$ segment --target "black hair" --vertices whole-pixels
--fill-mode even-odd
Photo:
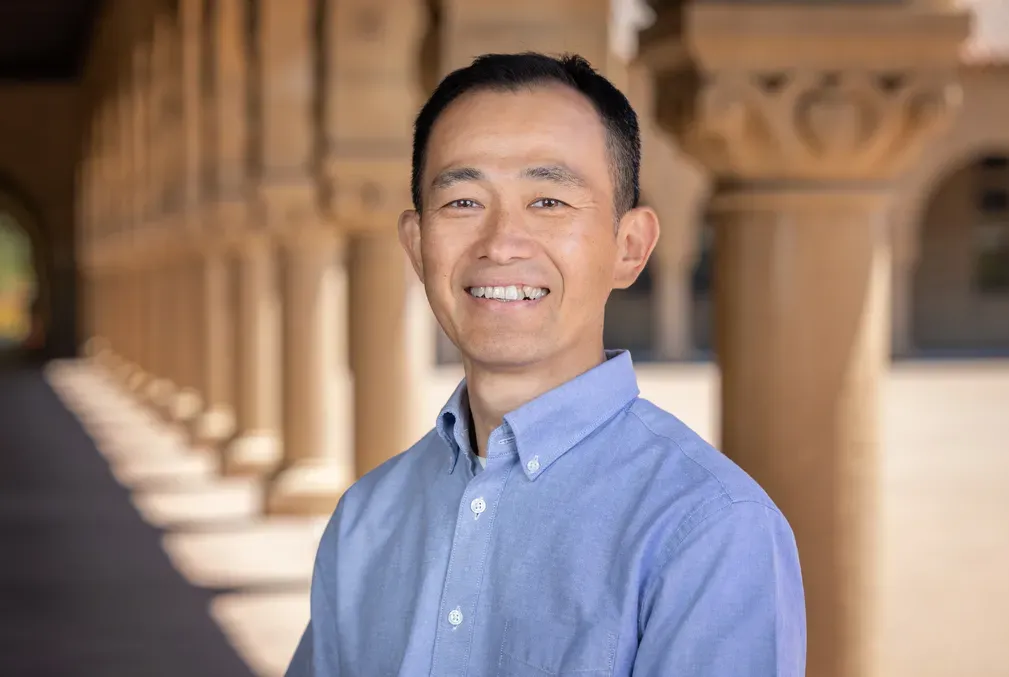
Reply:
[[[557,83],[570,87],[585,96],[598,112],[607,134],[607,145],[614,189],[614,207],[617,218],[638,205],[640,193],[639,179],[641,156],[640,134],[637,116],[626,97],[611,82],[601,75],[580,55],[565,55],[558,58],[535,52],[513,54],[486,54],[478,57],[468,66],[455,70],[442,80],[419,112],[414,125],[411,189],[414,208],[419,212],[422,207],[421,187],[428,141],[434,124],[452,102],[466,93],[483,90],[496,91],[517,91],[520,87]]]

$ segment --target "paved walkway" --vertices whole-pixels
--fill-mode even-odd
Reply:
[[[105,461],[74,417],[63,406],[37,370],[0,372],[0,674],[15,677],[67,677],[72,676],[143,677],[249,677],[253,674],[207,611],[217,591],[192,585],[174,566],[160,545],[161,533],[133,508],[128,491],[114,480]]]
[[[211,457],[194,452],[87,364],[63,363],[49,367],[47,378],[90,435],[90,439],[37,372],[0,376],[0,637],[0,675],[281,675],[307,617],[307,591],[312,559],[324,520],[262,520],[258,515],[259,489],[249,482],[216,479]],[[884,386],[880,552],[879,673],[896,677],[1008,677],[1009,656],[1009,496],[1009,361],[907,363],[894,366]],[[707,438],[715,440],[717,372],[712,365],[650,366],[640,368],[642,394],[678,414]],[[450,369],[433,373],[426,410],[412,424],[419,432],[428,425],[459,376]]]

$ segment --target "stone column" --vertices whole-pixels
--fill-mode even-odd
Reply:
[[[443,73],[465,65],[482,53],[534,50],[554,54],[572,52],[582,55],[599,70],[604,70],[609,60],[610,0],[501,0],[486,2],[473,2],[469,0],[443,0],[444,38]]]
[[[408,326],[409,291],[415,279],[398,242],[396,226],[400,212],[410,207],[409,177],[413,119],[423,100],[417,59],[427,23],[423,4],[408,0],[342,0],[327,3],[324,49],[327,61],[323,119],[326,144],[327,215],[338,231],[351,235],[351,354],[355,388],[353,401],[356,474],[360,476],[411,445],[414,429],[408,422],[415,408],[412,404],[421,386],[413,346],[416,332]],[[426,367],[433,356],[420,357]]]
[[[208,242],[204,247],[201,261],[196,265],[200,278],[196,284],[200,295],[198,306],[202,314],[198,323],[201,331],[197,339],[201,373],[200,388],[205,404],[203,411],[195,421],[192,433],[195,444],[216,450],[229,440],[234,431],[233,390],[234,352],[233,348],[235,336],[233,310],[231,262],[221,243]]]
[[[131,159],[130,190],[128,199],[130,216],[129,235],[132,247],[136,249],[135,304],[133,325],[136,336],[136,364],[138,369],[131,385],[136,392],[147,388],[154,377],[150,360],[151,355],[150,334],[146,319],[146,301],[149,295],[151,269],[144,257],[147,253],[141,248],[148,210],[147,195],[149,189],[147,171],[148,138],[147,134],[149,59],[149,44],[145,36],[139,35],[130,49],[127,76],[130,86],[130,117],[125,126],[130,139]]]
[[[361,476],[407,448],[416,440],[411,438],[415,431],[410,424],[424,383],[418,370],[426,365],[418,364],[412,346],[420,338],[410,325],[410,287],[419,282],[406,260],[394,231],[355,238],[351,271],[351,351],[354,381],[354,423],[357,475]]]
[[[319,227],[289,236],[285,241],[283,327],[283,465],[270,487],[267,508],[270,513],[325,514],[332,512],[340,495],[355,479],[353,449],[352,386],[347,348],[347,279],[345,243],[332,229]]]
[[[235,310],[232,339],[234,345],[232,379],[235,435],[224,450],[221,469],[225,475],[264,475],[276,468],[281,458],[280,435],[280,304],[274,242],[265,232],[261,213],[255,209],[250,193],[249,95],[250,66],[246,42],[247,4],[242,0],[223,0],[215,5],[208,28],[212,44],[214,108],[208,119],[208,141],[212,147],[208,171],[209,181],[215,188],[216,209],[214,226],[222,236],[235,241],[233,302]]]
[[[810,5],[749,6],[698,3],[679,10],[661,8],[655,27],[643,34],[643,51],[656,76],[658,119],[720,180],[710,209],[716,224],[717,352],[721,369],[721,448],[764,486],[792,524],[799,544],[808,609],[808,674],[820,677],[851,677],[878,673],[877,551],[879,448],[879,379],[886,367],[889,341],[890,240],[885,220],[894,182],[953,114],[959,42],[968,34],[965,17],[892,5],[858,9]],[[686,62],[683,42],[690,45],[693,62]]]
[[[97,192],[99,209],[99,229],[103,253],[102,283],[100,289],[100,294],[103,322],[103,333],[106,343],[106,368],[113,367],[118,360],[120,348],[114,314],[112,315],[114,287],[114,262],[110,254],[112,211],[112,204],[109,186],[112,172],[111,151],[111,132],[114,127],[111,120],[112,110],[107,93],[107,89],[102,89],[98,106],[98,123],[99,127],[98,152]]]
[[[284,250],[283,339],[283,463],[267,488],[266,510],[273,513],[327,514],[333,510],[341,494],[353,480],[351,392],[346,330],[347,287],[343,238],[321,220],[315,167],[318,132],[314,125],[314,66],[316,59],[315,5],[308,0],[267,0],[258,4],[257,37],[261,62],[256,85],[261,98],[261,164],[258,190],[266,227],[280,238]]]
[[[160,12],[152,17],[148,50],[141,66],[146,72],[146,106],[143,133],[146,156],[144,183],[145,221],[144,247],[152,260],[151,283],[149,291],[147,321],[151,338],[151,356],[153,377],[145,393],[152,405],[167,416],[180,384],[175,381],[173,357],[178,336],[173,310],[172,279],[172,254],[167,246],[174,235],[170,230],[170,207],[167,195],[171,176],[167,148],[170,143],[178,143],[175,130],[168,131],[175,111],[170,96],[170,67],[169,42],[171,38],[171,17]]]
[[[201,269],[195,254],[189,247],[180,247],[170,264],[168,298],[164,307],[168,314],[171,329],[169,336],[172,343],[169,347],[172,381],[179,386],[168,406],[167,414],[170,420],[181,425],[187,430],[192,430],[195,419],[203,410],[203,398],[200,391],[201,379],[201,362],[196,358],[201,344],[200,327],[195,311],[201,292]],[[185,233],[177,232],[176,237],[185,238]],[[186,226],[176,225],[175,230],[180,231]]]
[[[222,468],[225,475],[262,475],[274,469],[281,460],[280,434],[281,404],[281,309],[278,285],[275,246],[264,233],[245,235],[238,246],[238,279],[235,392],[237,434],[225,451]]]

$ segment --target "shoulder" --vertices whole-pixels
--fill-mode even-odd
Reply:
[[[638,502],[652,518],[652,537],[658,540],[657,548],[671,556],[700,534],[709,533],[708,538],[735,538],[741,533],[749,534],[748,538],[792,541],[791,527],[777,506],[762,487],[744,470],[674,415],[643,399],[638,399],[628,408],[625,432],[633,439],[630,454],[620,461],[633,466],[633,475],[639,478]]]
[[[677,417],[645,399],[638,398],[630,407],[628,413],[633,425],[637,425],[640,445],[651,450],[656,472],[661,475],[674,475],[692,483],[693,487],[699,491],[698,500],[713,503],[714,510],[737,502],[753,502],[773,510],[778,509],[765,491],[751,476]]]

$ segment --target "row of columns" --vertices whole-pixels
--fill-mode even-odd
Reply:
[[[426,3],[415,0],[328,0],[319,15],[310,0],[219,0],[208,13],[200,0],[180,0],[180,16],[148,15],[139,48],[146,66],[102,89],[81,181],[93,335],[103,337],[135,370],[153,404],[192,431],[195,440],[222,452],[224,472],[266,471],[268,512],[327,512],[352,478],[406,446],[395,424],[412,410],[410,379],[430,346],[408,345],[420,303],[391,235],[396,213],[407,203],[410,122],[418,102],[418,55],[429,49],[439,54],[437,72],[461,65],[476,53],[525,49],[578,52],[597,64],[608,63],[608,0],[442,0],[436,41],[424,28]],[[894,182],[956,109],[950,94],[967,21],[937,1],[872,7],[746,6],[650,0],[658,19],[643,35],[643,59],[656,96],[644,115],[715,177],[711,212],[716,229],[717,351],[721,373],[721,447],[768,490],[793,524],[803,563],[809,615],[809,675],[850,676],[873,673],[877,632],[874,586],[879,382],[888,355],[891,260],[889,225]],[[671,308],[685,307],[683,258],[666,252],[658,286]],[[124,164],[123,118],[144,119],[126,157],[143,156]],[[684,343],[671,315],[658,322],[672,343]],[[122,202],[139,187],[144,209],[124,210]],[[106,104],[124,89],[130,116]],[[217,66],[208,88],[204,78],[206,59]]]
[[[421,100],[415,53],[427,27],[423,5],[396,0],[325,3],[322,40],[317,32],[319,4],[308,0],[219,1],[181,0],[174,15],[163,3],[113,3],[106,15],[99,47],[113,53],[92,55],[89,77],[94,112],[80,175],[82,247],[85,251],[87,334],[129,368],[130,386],[200,447],[218,454],[222,474],[261,474],[267,486],[264,509],[272,513],[328,513],[353,479],[409,446],[421,352],[409,339],[432,327],[423,298],[396,241],[395,226],[403,192],[398,185],[409,172],[411,119]]]

